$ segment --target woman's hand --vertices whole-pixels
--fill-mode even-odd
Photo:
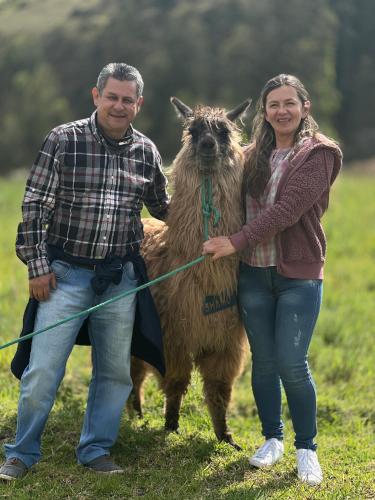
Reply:
[[[232,244],[229,237],[221,236],[219,237],[211,238],[204,242],[202,255],[212,254],[212,259],[216,260],[222,257],[228,256],[236,253],[236,249]]]

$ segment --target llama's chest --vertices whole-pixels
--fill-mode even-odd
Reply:
[[[199,265],[192,269],[178,274],[156,287],[153,293],[160,316],[163,328],[167,336],[179,337],[190,351],[206,349],[215,341],[224,345],[230,337],[230,332],[240,324],[240,320],[237,305],[237,266],[234,261],[233,265],[224,267],[220,266],[210,267]]]
[[[224,302],[221,298],[213,303],[210,296],[209,302],[205,298],[190,303],[186,302],[183,306],[177,308],[173,314],[170,309],[165,316],[164,314],[161,318],[166,337],[169,339],[173,336],[173,342],[178,341],[182,347],[190,352],[195,356],[200,353],[206,351],[210,351],[214,345],[217,350],[226,350],[230,345],[234,330],[240,328],[240,318],[236,301],[228,301]]]

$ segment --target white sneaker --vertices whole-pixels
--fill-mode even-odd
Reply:
[[[298,476],[301,481],[313,486],[317,485],[321,483],[323,479],[323,475],[318,459],[316,452],[310,449],[297,449],[296,453],[297,455],[297,466]]]
[[[259,468],[264,467],[271,466],[281,459],[283,455],[284,451],[284,446],[283,441],[273,438],[266,440],[266,441],[256,452],[249,460],[250,464],[254,466]]]

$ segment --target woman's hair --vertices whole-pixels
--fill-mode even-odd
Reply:
[[[256,114],[253,121],[251,143],[246,152],[246,156],[243,187],[244,195],[248,193],[254,198],[258,198],[263,192],[271,174],[269,161],[272,150],[276,147],[276,141],[274,131],[272,127],[265,118],[265,112],[267,97],[270,92],[282,86],[289,86],[294,87],[302,104],[310,100],[309,94],[299,79],[292,75],[284,74],[280,74],[267,82],[262,90],[257,106]],[[303,118],[295,134],[294,143],[296,146],[304,137],[313,137],[318,130],[318,125],[309,113],[307,117]]]

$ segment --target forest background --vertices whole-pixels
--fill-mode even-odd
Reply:
[[[375,499],[375,412],[373,390],[375,383],[375,225],[375,91],[374,0],[0,0],[0,345],[18,337],[28,293],[26,268],[15,257],[14,245],[27,173],[45,136],[55,125],[88,116],[93,109],[90,91],[102,66],[111,61],[124,61],[139,68],[145,80],[145,104],[135,126],[155,140],[167,167],[180,147],[181,130],[168,99],[173,94],[190,104],[215,104],[229,108],[249,97],[255,102],[265,80],[281,72],[295,73],[306,85],[312,96],[313,112],[323,131],[339,140],[345,152],[345,167],[333,187],[329,210],[323,219],[328,243],[323,305],[308,358],[318,387],[319,455],[326,479],[317,489],[301,485],[297,478],[290,416],[284,397],[283,416],[286,426],[286,457],[271,470],[250,469],[248,458],[262,442],[255,403],[252,395],[249,364],[235,385],[229,417],[230,426],[243,450],[239,452],[216,441],[202,394],[202,384],[196,371],[182,407],[180,434],[166,434],[163,429],[163,398],[152,376],[145,384],[145,419],[139,420],[124,412],[120,435],[112,454],[127,473],[111,478],[91,474],[75,463],[74,449],[78,441],[91,374],[90,349],[74,348],[43,438],[43,459],[22,481],[11,484],[0,483],[0,497],[13,500],[46,499],[77,499],[218,500],[266,500],[273,499],[308,500]],[[19,389],[18,380],[9,373],[9,366],[15,350],[15,346],[0,351],[0,462],[3,457],[3,444],[14,440]],[[244,122],[247,136],[250,132],[252,114]]]
[[[148,0],[26,0],[0,0],[0,109],[1,123],[0,146],[0,176],[19,166],[29,166],[34,158],[43,138],[51,128],[59,124],[88,116],[93,108],[90,91],[101,68],[110,61],[123,61],[136,66],[145,79],[145,105],[137,121],[137,127],[152,138],[159,148],[166,164],[173,158],[179,146],[180,136],[176,132],[176,123],[169,101],[170,95],[176,95],[191,105],[202,103],[230,107],[250,96],[255,101],[265,80],[281,72],[293,73],[300,77],[310,91],[313,103],[313,113],[324,131],[340,140],[344,149],[346,160],[365,159],[375,155],[375,121],[372,116],[375,105],[375,46],[373,42],[373,27],[375,16],[375,2],[370,0]]]

